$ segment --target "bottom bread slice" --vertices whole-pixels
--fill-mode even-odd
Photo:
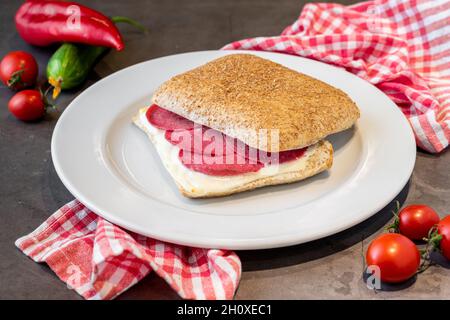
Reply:
[[[328,169],[332,166],[333,156],[333,149],[331,144],[327,141],[323,140],[311,146],[309,146],[304,155],[299,159],[278,165],[277,170],[269,167],[264,167],[260,171],[252,173],[246,173],[236,176],[226,176],[222,177],[206,175],[205,174],[193,171],[185,167],[178,158],[178,148],[169,143],[164,137],[164,131],[153,127],[147,120],[145,116],[146,108],[142,108],[137,115],[133,118],[133,122],[141,129],[145,132],[154,145],[164,165],[174,180],[181,193],[185,196],[191,198],[204,198],[225,196],[266,186],[284,184],[296,182],[310,177]]]

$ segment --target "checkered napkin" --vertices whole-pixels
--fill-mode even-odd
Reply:
[[[238,41],[227,45],[222,49],[247,49],[282,52],[307,57],[343,67],[349,71],[370,82],[386,93],[399,107],[409,120],[415,134],[417,145],[421,148],[430,152],[440,152],[449,145],[450,135],[450,0],[375,0],[349,6],[327,3],[307,4],[296,21],[284,30],[280,36],[255,38]]]
[[[169,284],[184,299],[232,299],[239,282],[241,273],[241,263],[237,255],[232,251],[194,248],[190,248],[166,243],[123,230],[96,215],[77,200],[73,200],[60,209],[32,233],[17,240],[15,245],[36,262],[46,262],[62,281],[66,282],[69,288],[73,289],[87,299],[112,299],[136,283],[153,270]]]

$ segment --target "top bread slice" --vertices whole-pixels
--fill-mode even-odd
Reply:
[[[249,54],[230,54],[172,78],[160,86],[153,95],[152,102],[199,124],[207,126],[240,140],[252,147],[272,152],[284,151],[301,148],[316,143],[331,134],[350,128],[360,116],[359,109],[355,104],[344,92],[321,81],[300,73],[268,60]],[[272,143],[264,144],[255,132],[275,129],[278,133],[278,143]]]

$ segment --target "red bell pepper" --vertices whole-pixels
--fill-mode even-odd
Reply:
[[[90,45],[110,47],[119,50],[123,49],[124,45],[120,34],[117,28],[109,18],[99,12],[75,2],[69,2],[33,0],[24,3],[18,10],[15,17],[16,27],[21,37],[27,42],[33,45],[40,46],[47,46],[54,43],[63,42],[71,42],[82,43]]]

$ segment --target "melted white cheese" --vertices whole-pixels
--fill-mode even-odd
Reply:
[[[150,124],[146,117],[146,107],[140,110],[139,120],[141,125],[146,128],[164,165],[176,182],[189,191],[201,195],[212,192],[216,193],[225,192],[240,186],[257,180],[263,178],[301,170],[306,166],[307,160],[314,152],[316,145],[310,146],[308,148],[302,157],[296,160],[291,161],[276,165],[267,165],[256,172],[246,173],[234,176],[212,176],[191,170],[184,166],[178,156],[179,148],[173,145],[164,138],[165,131],[157,128]]]

